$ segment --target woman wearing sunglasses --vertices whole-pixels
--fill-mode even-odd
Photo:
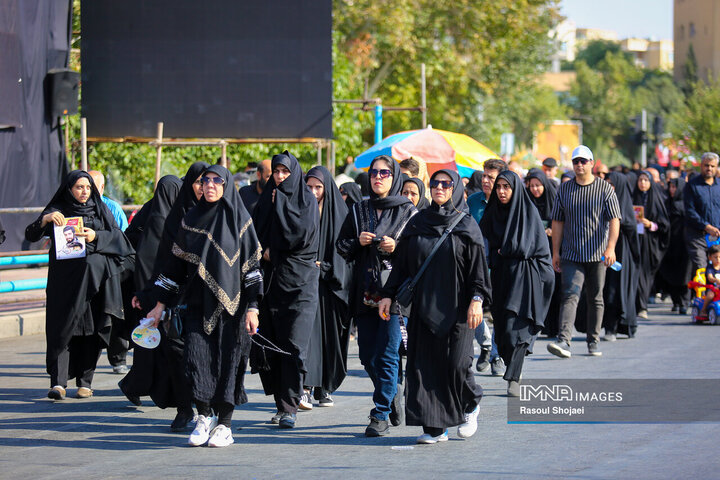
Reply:
[[[203,198],[183,218],[169,257],[155,283],[155,290],[159,302],[146,317],[155,319],[156,326],[166,306],[182,303],[182,321],[185,344],[184,363],[191,393],[198,410],[197,423],[187,442],[192,446],[224,447],[234,442],[231,429],[231,422],[234,406],[248,402],[243,383],[251,341],[249,336],[255,333],[258,325],[257,304],[262,295],[262,277],[259,267],[261,248],[249,215],[227,169],[219,165],[213,165],[206,170],[202,177]]]
[[[339,254],[349,262],[355,261],[353,287],[350,292],[350,311],[358,327],[359,357],[374,385],[373,399],[375,407],[370,414],[370,422],[364,434],[369,438],[389,434],[388,418],[395,426],[400,424],[400,397],[396,399],[398,374],[399,350],[401,338],[399,319],[396,315],[383,320],[378,317],[377,307],[381,298],[380,291],[391,269],[398,240],[410,218],[418,212],[408,198],[401,196],[402,180],[399,164],[389,156],[381,155],[372,160],[369,168],[370,198],[353,205],[344,222],[336,244]]]
[[[443,233],[456,219],[461,218],[449,237],[443,241],[414,289],[408,322],[406,424],[423,427],[423,434],[417,439],[418,443],[431,444],[448,440],[447,427],[458,426],[458,436],[468,438],[476,432],[482,388],[475,383],[472,367],[474,330],[482,322],[482,305],[490,300],[490,289],[485,258],[483,236],[477,224],[471,216],[464,198],[464,186],[457,172],[442,169],[434,173],[430,181],[432,204],[412,219],[403,233],[392,273],[383,291],[384,297],[380,305],[380,315],[387,315],[393,297],[406,279],[414,277]]]
[[[492,312],[498,351],[507,366],[504,378],[508,383],[507,396],[519,396],[519,383],[525,356],[532,353],[534,341],[542,328],[549,308],[555,281],[549,244],[543,222],[519,176],[509,170],[499,174],[480,225],[489,245],[489,259],[493,292]]]

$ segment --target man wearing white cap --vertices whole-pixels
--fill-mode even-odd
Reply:
[[[557,342],[548,344],[547,348],[550,353],[562,358],[571,357],[570,344],[579,297],[584,285],[587,297],[587,342],[589,355],[599,356],[598,343],[604,308],[603,293],[606,269],[616,261],[615,247],[619,232],[621,214],[617,197],[611,185],[593,175],[594,157],[588,146],[580,145],[572,151],[572,161],[575,178],[562,184],[559,188],[552,214],[553,267],[562,275],[562,296],[560,312],[560,329]]]

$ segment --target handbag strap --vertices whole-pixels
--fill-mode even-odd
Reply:
[[[434,245],[428,256],[408,286],[409,289],[412,290],[428,266],[433,257],[445,240],[459,223],[467,214],[465,213],[460,213],[446,229]]]

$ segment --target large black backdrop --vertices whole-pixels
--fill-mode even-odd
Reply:
[[[62,133],[57,118],[50,118],[50,101],[46,75],[49,69],[66,67],[68,63],[71,28],[71,0],[0,0],[0,126],[0,207],[45,206],[68,170],[63,147]],[[20,250],[23,245],[24,229],[38,214],[2,214],[3,225],[7,231],[7,240],[0,247],[2,251]]]
[[[88,134],[92,137],[156,137],[156,123],[163,120],[165,137],[295,138],[300,137],[332,138],[332,0],[274,0],[252,1],[226,0],[82,0],[82,110],[88,121]]]

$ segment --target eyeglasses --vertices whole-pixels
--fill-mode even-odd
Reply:
[[[378,177],[382,179],[384,179],[388,178],[392,176],[392,171],[389,169],[376,169],[372,168],[374,169],[369,169],[369,173],[368,171],[370,177]]]
[[[211,182],[217,185],[222,185],[226,182],[220,177],[207,177],[203,176],[201,179],[202,183],[208,186]]]
[[[428,182],[430,183],[429,184],[430,188],[437,188],[441,186],[444,189],[452,189],[455,183],[451,180],[439,180],[433,179]]]
[[[573,158],[572,161],[573,165],[581,164],[584,165],[590,162],[591,160],[585,158],[579,157],[575,157],[577,158]]]

